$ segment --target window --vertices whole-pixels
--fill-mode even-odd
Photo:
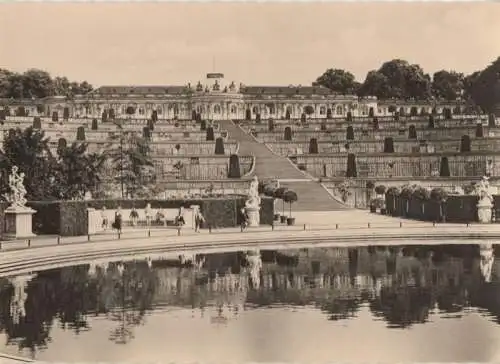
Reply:
[[[257,114],[259,111],[257,107],[255,105],[252,109],[252,112],[255,114]]]
[[[221,109],[220,105],[215,105],[214,108],[214,112],[215,114],[219,114],[221,113]]]
[[[320,109],[320,115],[325,115],[326,113],[326,108],[323,106],[321,106]]]
[[[161,107],[156,109],[158,115],[161,115],[163,110]]]
[[[140,115],[144,115],[145,113],[145,111],[143,107],[140,107],[139,109],[139,113]]]
[[[232,105],[230,111],[231,109],[231,113],[233,114],[236,114],[237,111],[236,106]]]
[[[338,115],[342,115],[343,113],[343,109],[342,105],[338,105],[336,108],[336,114]]]

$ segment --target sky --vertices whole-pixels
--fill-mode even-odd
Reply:
[[[15,71],[38,68],[79,81],[87,80],[94,85],[183,85],[203,80],[207,72],[223,72],[227,81],[242,82],[247,85],[309,85],[328,68],[348,69],[362,82],[368,71],[379,68],[384,61],[399,58],[420,64],[428,74],[444,68],[469,73],[483,68],[500,56],[500,4],[490,3],[295,3],[190,3],[51,3],[1,3],[0,8],[0,67]]]

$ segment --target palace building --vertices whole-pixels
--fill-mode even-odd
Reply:
[[[154,112],[159,119],[191,119],[198,113],[202,119],[215,120],[268,118],[280,119],[284,118],[299,119],[304,112],[309,118],[345,118],[349,111],[353,117],[372,116],[390,116],[395,111],[409,115],[411,111],[419,113],[430,113],[434,107],[439,114],[446,107],[463,112],[463,105],[455,103],[430,103],[398,100],[388,101],[380,101],[375,97],[360,98],[354,95],[342,95],[320,86],[247,86],[241,83],[237,84],[233,81],[227,82],[222,73],[207,73],[205,81],[181,86],[102,86],[84,95],[77,95],[71,98],[63,96],[55,96],[37,100],[9,101],[9,107],[12,114],[12,108],[22,105],[30,116],[52,116],[56,112],[60,118],[66,113],[75,118],[100,118],[104,112],[113,113],[115,118],[150,119]]]

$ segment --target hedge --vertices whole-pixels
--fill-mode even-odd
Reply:
[[[192,205],[199,205],[208,225],[215,228],[234,227],[238,225],[238,213],[245,205],[247,197],[243,196],[229,196],[224,198],[212,198],[177,200],[101,200],[79,201],[31,201],[26,204],[37,211],[33,216],[33,233],[41,235],[79,236],[88,234],[88,217],[87,208],[100,209],[104,208],[114,210],[119,206],[123,209],[129,209],[133,208],[144,209],[149,201],[153,209],[161,208],[167,209],[183,207],[188,208]],[[274,217],[274,199],[267,197],[262,197],[260,216],[260,224],[265,225],[272,225]],[[5,221],[5,210],[9,203],[0,202],[0,221]],[[0,238],[3,234],[4,224],[0,224]]]
[[[36,234],[45,234],[67,236],[73,236],[86,235],[88,231],[87,201],[31,201],[26,204],[37,212],[33,215],[33,232]]]
[[[426,221],[444,221],[454,223],[461,223],[478,221],[477,210],[478,196],[472,195],[450,195],[445,201],[441,203],[437,201],[429,199],[425,200],[418,199],[413,196],[409,198],[399,195],[386,194],[385,198],[387,213],[391,216],[408,218]],[[500,210],[500,196],[496,196],[495,207],[498,206]]]

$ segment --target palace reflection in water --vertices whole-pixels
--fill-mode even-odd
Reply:
[[[42,360],[94,361],[103,360],[173,360],[302,361],[346,360],[351,361],[500,361],[500,269],[499,246],[485,245],[416,246],[302,249],[298,250],[258,251],[188,256],[171,259],[154,256],[141,261],[127,261],[69,267],[23,276],[0,279],[0,333],[5,339],[0,345],[0,352],[31,357]]]

